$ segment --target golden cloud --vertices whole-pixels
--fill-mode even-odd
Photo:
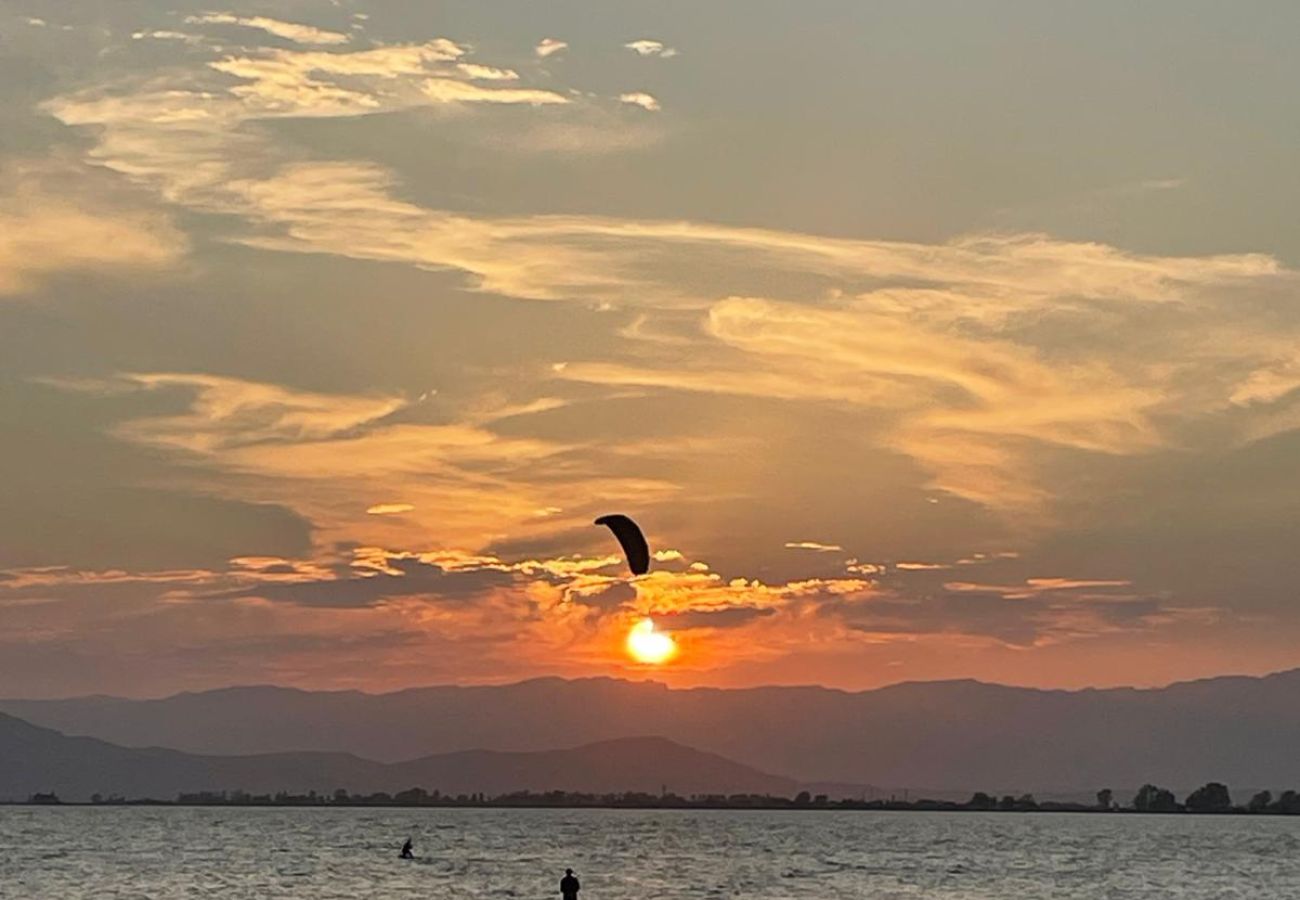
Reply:
[[[188,241],[165,214],[103,199],[87,199],[94,193],[75,188],[99,180],[73,167],[45,163],[10,166],[0,173],[0,295],[28,292],[50,276],[66,271],[134,274],[175,267],[188,252]]]
[[[284,21],[262,16],[239,16],[229,13],[207,13],[207,14],[187,16],[185,20],[186,24],[213,24],[234,25],[261,30],[271,35],[301,44],[314,45],[337,45],[349,42],[350,35],[326,30],[309,25]]]
[[[1131,456],[1178,444],[1178,422],[1246,409],[1250,421],[1235,426],[1244,440],[1278,430],[1296,417],[1281,405],[1297,382],[1293,334],[1253,327],[1234,300],[1251,292],[1293,289],[1297,277],[1264,254],[1158,257],[1040,235],[972,234],[941,244],[836,238],[767,229],[587,216],[473,216],[401,200],[393,173],[369,162],[285,162],[269,139],[241,125],[278,116],[351,116],[445,104],[569,105],[570,95],[523,87],[498,87],[466,64],[466,48],[443,40],[346,52],[275,49],[215,60],[210,70],[238,81],[212,84],[195,71],[169,82],[84,92],[55,99],[47,107],[65,123],[98,127],[94,158],[192,209],[234,217],[246,225],[228,239],[263,249],[332,255],[464,272],[477,290],[515,297],[639,307],[644,316],[622,335],[642,345],[636,363],[567,360],[557,379],[621,387],[721,394],[833,405],[881,427],[884,447],[916,462],[936,489],[998,511],[1023,528],[1050,522],[1055,489],[1042,465],[1045,450]],[[440,433],[394,428],[352,440],[384,449],[385,459],[403,459],[425,434],[462,452],[483,438],[456,426]],[[805,295],[782,298],[719,293],[719,285],[750,285],[767,274],[810,286]],[[671,342],[700,350],[684,358],[656,333],[649,317],[699,310],[698,328],[674,331]],[[337,464],[338,448],[298,447],[297,462],[318,474]],[[249,445],[230,455],[229,464],[275,468],[265,452]],[[1131,322],[1160,320],[1165,346],[1151,347]],[[530,503],[530,509],[571,505],[568,497]]]

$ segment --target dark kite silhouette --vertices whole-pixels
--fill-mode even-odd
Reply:
[[[607,526],[618,540],[624,552],[629,568],[634,575],[644,575],[649,569],[650,555],[647,542],[639,526],[628,516],[620,514],[611,514],[598,517],[593,524]]]

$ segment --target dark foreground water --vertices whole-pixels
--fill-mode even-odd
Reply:
[[[1154,900],[1159,898],[1281,900],[1300,899],[1300,818],[940,813],[242,809],[0,807],[0,898],[84,898],[385,898],[557,898],[556,884],[565,865],[575,868],[583,881],[583,900],[674,900],[678,898],[967,898]],[[409,834],[420,858],[400,862],[397,849]]]

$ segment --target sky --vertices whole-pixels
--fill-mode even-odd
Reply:
[[[675,685],[821,684],[855,690],[906,680],[962,678],[1054,687],[1135,684],[1300,667],[1300,227],[1299,6],[1290,0],[1043,3],[1039,0],[713,0],[446,0],[425,4],[290,0],[242,5],[8,0],[0,13],[0,693],[31,698],[105,692],[139,697],[247,683],[383,690],[437,683],[496,683],[540,676],[652,678]],[[657,552],[650,575],[629,579],[610,535],[591,521],[609,511],[633,515]],[[624,639],[648,617],[677,653],[657,667],[628,657]]]

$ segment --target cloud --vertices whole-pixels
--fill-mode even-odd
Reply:
[[[655,619],[657,630],[672,632],[706,629],[732,629],[739,628],[752,624],[755,620],[771,616],[776,612],[773,608],[734,607],[720,610],[692,611],[662,614]]]
[[[1101,580],[1054,578],[1030,578],[1022,585],[992,585],[964,582],[949,582],[944,585],[945,590],[956,593],[983,593],[996,594],[1007,599],[1025,599],[1040,595],[1066,591],[1096,591],[1100,589],[1123,588],[1130,588],[1132,584],[1129,580]]]
[[[881,590],[872,597],[825,605],[820,613],[845,623],[851,630],[890,640],[909,635],[918,638],[946,639],[972,646],[990,642],[1014,648],[1043,647],[1101,636],[1143,632],[1181,623],[1213,621],[1215,610],[1185,607],[1128,592],[1129,582],[1119,580],[1061,579],[1031,579],[1022,586],[985,586],[963,583],[948,583],[940,593],[913,597],[896,589]]]
[[[164,213],[138,207],[131,200],[114,201],[112,186],[103,179],[76,167],[51,163],[10,164],[0,171],[0,296],[32,291],[48,278],[66,272],[137,274],[176,267],[188,252],[188,241]]]
[[[835,544],[828,544],[812,541],[800,541],[798,542],[788,542],[784,544],[784,548],[791,549],[809,550],[820,553],[834,553],[843,552],[843,547]]]
[[[541,102],[541,96],[559,97],[551,92],[508,89],[498,91],[457,80],[461,73],[456,66],[466,50],[447,39],[437,39],[420,44],[387,46],[345,53],[291,50],[262,51],[254,55],[228,57],[209,63],[212,69],[242,80],[228,91],[242,103],[213,103],[208,98],[178,96],[179,105],[190,105],[242,119],[289,116],[348,117],[438,104],[484,102]]]
[[[409,512],[414,511],[415,507],[411,504],[403,503],[383,503],[372,505],[365,510],[368,515],[398,515]]]
[[[909,246],[858,245],[875,263],[869,270],[874,278],[923,279],[934,287],[894,287],[800,302],[737,296],[715,301],[704,314],[698,353],[661,365],[571,361],[559,377],[591,383],[833,404],[887,430],[884,445],[913,459],[932,475],[928,486],[1003,512],[1030,527],[1049,521],[1053,489],[1038,468],[1047,447],[1112,456],[1147,454],[1182,442],[1178,422],[1213,419],[1237,400],[1277,400],[1289,394],[1291,350],[1264,331],[1246,325],[1241,311],[1284,294],[1297,277],[1262,257],[1178,259],[1128,257],[1111,249],[1026,238],[984,238],[931,247],[929,268],[912,271]],[[755,265],[767,254],[801,266],[794,238],[753,238]],[[1164,339],[1157,349],[1124,322],[1157,320]],[[814,252],[837,269],[847,245],[831,242]],[[1242,441],[1258,433],[1236,426]],[[1274,315],[1259,309],[1262,322]]]
[[[619,97],[620,102],[624,104],[636,106],[648,111],[656,112],[661,110],[661,106],[658,100],[653,96],[647,93],[641,92],[622,93]]]
[[[559,657],[574,671],[621,671],[629,664],[620,647],[629,626],[649,615],[681,642],[683,653],[677,672],[706,672],[777,659],[804,650],[811,641],[832,654],[871,644],[928,642],[936,646],[1029,648],[1213,619],[1214,610],[1186,609],[1118,590],[1125,583],[1109,579],[1039,578],[1007,589],[972,585],[916,596],[885,583],[857,578],[808,579],[775,583],[717,575],[698,562],[679,572],[657,570],[630,583],[615,574],[621,562],[616,556],[506,557],[468,550],[403,551],[364,546],[303,560],[263,557],[238,557],[223,571],[97,572],[57,568],[0,572],[1,644],[12,629],[47,646],[84,640],[86,620],[96,622],[99,639],[121,651],[172,635],[204,633],[195,651],[206,655],[244,634],[265,652],[291,656],[282,639],[294,635],[329,648],[343,634],[363,644],[401,635],[398,644],[425,647],[435,638],[449,658],[490,653],[527,671]],[[401,654],[380,653],[375,666],[393,666]],[[115,618],[105,616],[104,597],[115,599]],[[191,663],[212,674],[198,658]]]
[[[210,454],[239,448],[318,441],[344,436],[361,427],[379,422],[406,405],[405,399],[389,396],[352,396],[314,393],[213,375],[180,373],[137,373],[120,376],[119,384],[135,385],[146,390],[182,389],[195,397],[191,409],[179,415],[150,418],[124,425],[119,433],[135,441],[188,452]],[[113,381],[104,384],[112,390]]]
[[[1155,388],[1128,383],[1101,363],[1082,361],[1066,367],[1046,363],[1029,348],[996,340],[964,338],[950,331],[941,339],[919,322],[879,311],[869,302],[818,308],[749,298],[731,298],[711,306],[706,327],[712,338],[762,365],[744,361],[720,370],[715,355],[707,368],[632,372],[624,368],[573,363],[560,376],[611,384],[642,384],[798,400],[830,401],[894,412],[893,444],[935,474],[930,486],[985,504],[1028,512],[1044,498],[1025,476],[1023,441],[1035,441],[1106,453],[1140,452],[1160,442],[1146,411],[1159,400]]]
[[[519,74],[512,69],[500,68],[472,63],[457,63],[457,70],[464,76],[475,80],[498,81],[514,81],[519,79]]]
[[[569,45],[563,41],[551,38],[544,38],[535,46],[534,51],[539,58],[547,58],[560,52],[568,49]]]
[[[514,583],[518,578],[507,568],[494,566],[445,568],[436,562],[412,555],[395,554],[385,556],[383,570],[341,567],[324,577],[293,578],[270,581],[260,579],[251,583],[211,594],[212,597],[252,597],[310,607],[363,608],[402,598],[422,598],[431,603],[466,603]]]
[[[272,35],[303,45],[338,45],[348,43],[351,39],[349,35],[322,29],[308,25],[283,21],[262,16],[240,16],[230,13],[206,13],[208,14],[187,16],[184,21],[188,24],[211,24],[234,25],[260,30]]]
[[[561,105],[569,103],[569,99],[552,91],[531,89],[485,88],[450,79],[427,79],[420,88],[426,96],[440,103],[478,103],[548,105]]]
[[[202,44],[205,40],[204,36],[171,30],[143,30],[134,32],[131,36],[133,40],[140,40],[147,39],[175,41],[195,45]]]
[[[168,412],[141,413],[110,426],[112,437],[157,453],[159,475],[171,488],[288,508],[312,524],[317,547],[360,543],[379,546],[416,540],[479,549],[509,534],[519,539],[566,532],[581,522],[585,541],[597,542],[588,522],[610,503],[635,495],[646,503],[658,503],[681,490],[675,483],[633,472],[601,474],[564,464],[579,444],[499,433],[497,425],[558,408],[553,400],[514,405],[492,396],[465,403],[458,413],[431,421],[428,407],[399,395],[326,393],[201,373],[135,373],[99,380],[45,380],[49,385],[94,396],[160,395],[152,405]],[[375,496],[397,496],[408,509],[399,514],[374,514]]]
[[[769,229],[581,215],[481,216],[423,206],[405,199],[395,174],[367,161],[306,161],[284,151],[252,123],[283,117],[347,117],[430,108],[583,106],[574,95],[528,87],[511,80],[472,78],[465,46],[441,40],[342,52],[276,48],[227,56],[177,78],[92,89],[54,99],[46,107],[66,123],[94,128],[93,160],[156,190],[168,201],[236,223],[225,239],[265,250],[325,254],[463,273],[471,290],[525,299],[570,301],[610,309],[637,306],[641,323],[620,334],[638,353],[567,360],[558,380],[645,391],[705,393],[832,407],[881,436],[880,448],[911,460],[932,488],[996,511],[1021,530],[1050,526],[1061,485],[1047,465],[1056,453],[1134,456],[1182,446],[1188,422],[1224,420],[1233,441],[1248,441],[1292,426],[1297,417],[1285,404],[1297,383],[1293,329],[1271,327],[1297,276],[1266,255],[1158,256],[1036,234],[975,234],[940,243],[849,239]],[[654,322],[692,310],[698,318],[673,332],[673,346],[658,339]],[[1158,348],[1143,338],[1155,330],[1167,337]],[[762,296],[775,283],[782,296]]]
[[[622,45],[627,49],[632,50],[640,56],[645,57],[672,58],[678,54],[678,50],[666,46],[660,41],[648,39],[638,39]]]

